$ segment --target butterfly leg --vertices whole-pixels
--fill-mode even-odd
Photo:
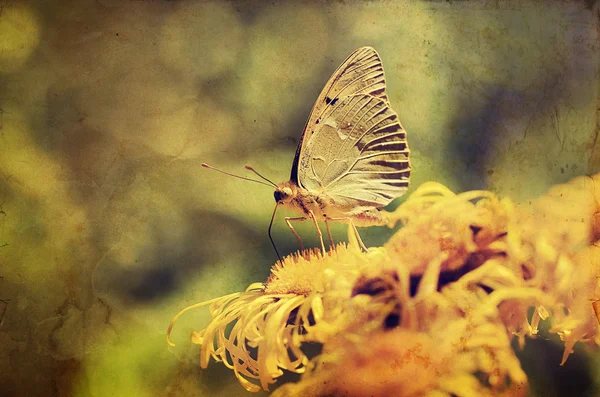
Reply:
[[[327,219],[325,217],[324,221],[330,242],[331,249],[333,250],[335,246],[330,229],[330,227]]]
[[[367,252],[368,250],[361,238],[356,227],[353,222],[352,219],[349,218],[348,220],[350,225],[353,229],[358,241],[359,245],[363,251]]]
[[[323,255],[325,255],[326,252],[323,239],[322,233],[318,225],[318,223],[313,211],[309,210],[309,214],[316,228],[318,236],[320,240],[320,243]]]
[[[304,221],[307,219],[303,217],[285,217],[285,221],[288,226],[297,239],[300,245],[300,250],[304,252],[304,246],[301,238],[291,224],[291,221]]]
[[[367,252],[368,250],[361,238],[359,233],[351,218],[349,217],[342,217],[338,218],[329,218],[329,220],[340,221],[344,221],[348,223],[350,227],[352,227],[360,247],[363,251]]]

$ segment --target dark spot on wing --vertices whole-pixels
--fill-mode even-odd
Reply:
[[[315,124],[319,124],[320,120],[318,118],[315,123]]]
[[[327,97],[325,99],[326,104],[330,104],[331,100],[332,102],[331,98]]]
[[[334,104],[335,106],[335,103],[340,99],[338,98],[334,98],[331,102],[332,107]]]

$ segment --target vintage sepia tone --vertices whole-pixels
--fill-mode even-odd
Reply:
[[[599,2],[589,1],[296,1],[84,0],[0,0],[0,379],[1,396],[238,396],[421,395],[600,396],[600,357],[596,303],[600,299],[597,213],[600,209]],[[312,220],[293,224],[308,252],[299,254],[300,244],[283,219],[299,214],[279,209],[270,232],[283,261],[279,262],[267,232],[275,203],[272,188],[203,169],[203,163],[253,179],[247,163],[273,182],[288,181],[300,137],[321,90],[349,53],[364,47],[375,48],[385,68],[386,96],[406,132],[410,153],[410,188],[384,209],[389,225],[357,228],[368,253],[343,223],[331,222],[333,252],[323,223],[324,255]],[[200,302],[206,305],[185,312],[172,324],[175,314]],[[173,346],[165,342],[168,327]]]

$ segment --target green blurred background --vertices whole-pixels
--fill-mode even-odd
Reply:
[[[530,1],[444,2],[402,1],[344,2],[42,0],[38,1],[0,1],[0,329],[0,396],[246,396],[232,373],[219,363],[200,371],[196,346],[189,345],[189,333],[207,324],[205,309],[187,314],[175,325],[173,349],[163,339],[170,318],[186,305],[244,289],[250,283],[265,280],[276,258],[266,234],[274,203],[271,189],[200,168],[203,161],[244,175],[247,162],[277,183],[288,179],[295,148],[312,105],[329,76],[351,51],[366,44],[377,48],[385,64],[390,100],[408,133],[413,165],[412,188],[427,180],[437,180],[457,191],[486,188],[522,201],[537,196],[553,184],[600,170],[597,144],[599,80],[598,4],[591,1],[550,2]],[[532,382],[532,396],[598,396],[600,358],[582,348],[560,368],[561,347],[540,338],[519,354]],[[273,233],[281,252],[290,253],[299,247],[278,213]],[[382,227],[362,230],[367,245],[381,244],[391,232]],[[309,247],[317,244],[311,224],[297,227]],[[337,226],[336,239],[345,239],[345,228]]]

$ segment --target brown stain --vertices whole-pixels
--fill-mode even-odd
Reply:
[[[600,300],[597,300],[592,303],[592,304],[595,314],[600,325]]]
[[[72,396],[76,395],[76,387],[80,393],[82,391],[77,387],[82,378],[81,374],[83,370],[83,365],[81,361],[74,359],[70,359],[59,362],[61,363],[57,367],[53,376],[54,386],[58,396]]]
[[[398,370],[406,366],[411,363],[417,364],[419,366],[427,370],[431,369],[431,370],[435,376],[440,376],[441,372],[438,367],[434,365],[432,361],[431,356],[425,352],[424,346],[419,342],[412,347],[403,352],[399,357],[395,358],[390,365],[392,369]]]

